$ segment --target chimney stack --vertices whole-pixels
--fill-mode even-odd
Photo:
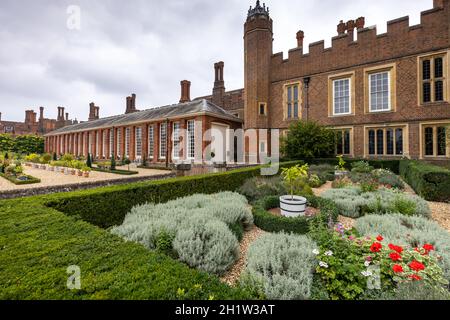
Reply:
[[[69,119],[69,113],[65,113],[65,120],[68,121]]]
[[[181,94],[180,103],[184,103],[189,102],[191,101],[190,96],[190,90],[191,82],[186,80],[184,80],[180,82],[181,86]],[[216,78],[217,80],[217,77]]]
[[[433,0],[433,8],[444,8],[444,4],[445,0]]]
[[[347,29],[347,27],[345,23],[344,24],[343,20],[340,20],[340,22],[337,26],[337,31],[339,36],[344,35]]]
[[[40,113],[39,120],[44,120],[44,107],[41,106],[39,109],[40,109]]]
[[[1,121],[2,113],[0,111],[0,123]]]
[[[88,121],[96,120],[99,119],[99,107],[94,105],[96,104],[93,102],[92,101],[89,105],[89,116]]]
[[[298,31],[296,35],[297,41],[297,47],[299,48],[303,48],[304,35],[304,31],[300,30],[301,31]]]
[[[126,110],[125,114],[133,113],[134,112],[138,111],[136,108],[136,94],[133,93],[132,95],[127,97],[126,100]]]
[[[359,32],[359,30],[364,29],[365,25],[365,17],[359,17],[356,21],[355,26],[356,24],[356,28]]]
[[[349,20],[347,23],[347,32],[349,36],[349,41],[352,42],[354,41],[354,37],[355,21],[353,20]]]
[[[224,70],[224,63],[225,62],[221,61],[214,64],[215,74],[215,80],[213,89],[213,93],[212,102],[217,105],[219,106],[223,106],[223,98],[225,94]]]

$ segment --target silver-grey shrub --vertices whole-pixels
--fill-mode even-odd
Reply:
[[[265,235],[253,243],[248,251],[246,268],[242,276],[243,283],[250,282],[254,285],[259,283],[268,299],[287,300],[302,300],[310,298],[313,279],[313,275],[314,269],[317,264],[313,250],[317,248],[316,243],[306,236],[292,235],[281,233],[277,234],[269,234]]]
[[[223,274],[239,258],[239,244],[236,238],[228,228],[225,223],[217,220],[201,221],[203,219],[194,219],[190,218],[192,224],[186,228],[179,230],[173,242],[173,248],[178,254],[180,260],[191,266],[210,273],[219,274]]]
[[[357,220],[355,226],[356,230],[362,235],[367,236],[376,236],[381,234],[385,239],[387,243],[393,243],[397,245],[408,245],[412,247],[420,247],[426,244],[431,244],[435,246],[436,251],[431,253],[441,256],[439,263],[443,270],[446,279],[450,280],[450,234],[435,222],[425,218],[415,216],[409,217],[399,214],[388,214],[386,215],[371,215],[363,217]]]
[[[340,210],[342,215],[353,218],[357,218],[365,214],[384,214],[392,212],[396,212],[408,215],[413,215],[429,217],[431,212],[427,202],[419,196],[411,195],[396,191],[383,188],[373,192],[362,193],[360,187],[351,187],[339,189],[331,189],[324,192],[321,197],[334,201]]]
[[[235,252],[237,241],[236,237],[231,232],[228,226],[239,222],[246,228],[250,228],[253,224],[253,218],[250,207],[245,197],[236,193],[225,192],[220,194],[206,195],[199,194],[161,204],[146,204],[134,207],[126,216],[121,226],[112,227],[111,232],[122,237],[127,240],[140,243],[150,249],[156,249],[159,236],[163,233],[173,239],[177,244],[174,252],[191,266],[215,273],[220,274],[230,266],[230,258],[237,259]],[[186,255],[198,256],[200,247],[196,243],[201,239],[210,244],[202,246],[202,252],[207,258],[206,262],[198,263],[196,261],[187,259]],[[223,238],[222,245],[206,241],[209,237]],[[215,254],[219,255],[228,249],[230,253],[223,260],[221,256],[211,257]],[[211,235],[211,232],[204,228],[207,224],[212,226],[217,235]],[[193,242],[192,247],[184,242],[189,238],[189,233]],[[181,252],[181,248],[192,248],[192,252],[187,251]],[[213,250],[207,246],[212,243],[216,245]],[[204,226],[200,229],[193,230],[193,226]],[[206,268],[200,267],[208,265]],[[215,267],[211,266],[216,263]]]

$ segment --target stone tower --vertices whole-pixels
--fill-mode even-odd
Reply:
[[[270,112],[269,98],[270,86],[270,68],[273,44],[273,22],[269,15],[269,9],[264,3],[262,7],[259,0],[254,8],[250,7],[244,29],[244,56],[245,106],[245,128],[268,128]],[[260,113],[265,108],[265,114]]]

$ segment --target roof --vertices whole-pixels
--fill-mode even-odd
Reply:
[[[96,120],[85,122],[64,127],[49,133],[46,136],[100,129],[105,128],[109,128],[117,126],[122,126],[152,121],[183,117],[184,116],[203,114],[208,114],[233,121],[238,122],[242,122],[242,120],[229,113],[222,108],[205,99],[200,100],[195,100],[190,102],[171,105],[149,109],[132,113],[103,118]]]

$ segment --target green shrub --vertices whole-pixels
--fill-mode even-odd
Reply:
[[[310,174],[312,175],[316,174],[323,183],[324,183],[328,181],[334,181],[335,177],[335,168],[333,165],[327,164],[321,164],[317,165],[311,165],[310,168]]]
[[[439,261],[447,280],[450,280],[450,235],[447,231],[443,229],[435,222],[422,217],[409,217],[398,214],[391,214],[387,215],[373,215],[364,217],[357,220],[355,227],[358,232],[362,235],[372,236],[376,236],[380,234],[389,242],[406,245],[413,247],[420,247],[428,243],[434,245],[437,254],[443,257]]]
[[[256,177],[246,180],[244,184],[239,188],[238,192],[244,195],[250,202],[254,202],[268,196],[279,196],[283,195],[287,193],[286,189],[280,176],[275,176],[273,177]]]
[[[279,207],[279,197],[265,197],[253,206],[253,213],[255,225],[268,232],[291,232],[297,234],[306,234],[309,230],[311,224],[326,223],[331,220],[336,221],[338,214],[337,208],[334,203],[328,200],[314,196],[308,196],[307,198],[309,206],[320,209],[320,213],[314,217],[297,217],[293,218],[289,217],[276,216],[269,212],[270,209]]]
[[[393,188],[403,190],[405,186],[402,180],[396,175],[389,171],[385,170],[376,170],[374,173],[375,177],[376,177],[379,184],[392,187]]]
[[[239,244],[236,238],[224,222],[216,220],[208,220],[201,216],[197,218],[194,216],[187,219],[191,222],[187,228],[179,230],[177,233],[173,243],[173,248],[177,253],[180,260],[186,263],[190,266],[206,272],[221,275],[229,269],[237,260],[239,256]]]
[[[310,174],[308,180],[307,184],[312,188],[318,188],[322,186],[325,182],[326,181],[321,180],[317,174]]]
[[[351,172],[356,173],[371,173],[374,169],[374,167],[370,166],[370,164],[368,162],[364,161],[358,161],[351,164],[352,169]]]
[[[335,145],[334,132],[330,129],[315,122],[311,121],[300,121],[292,123],[289,128],[288,135],[281,140],[281,145],[282,153],[288,158],[294,160],[298,160],[306,158],[311,158],[329,156],[333,154]]]
[[[342,215],[353,218],[357,218],[366,214],[382,214],[395,212],[407,215],[416,215],[428,217],[431,212],[427,203],[420,197],[397,192],[387,189],[380,189],[376,191],[363,193],[361,188],[357,187],[340,189],[331,189],[324,192],[321,196],[334,202],[340,210]]]
[[[8,180],[16,185],[24,185],[40,183],[42,181],[41,180],[32,176],[28,175],[21,175],[21,176],[23,180],[22,180],[14,175],[7,174],[3,173],[0,172],[0,177],[2,177]]]
[[[230,171],[222,173],[184,177],[153,181],[135,183],[73,192],[66,194],[57,194],[46,197],[46,204],[71,216],[77,216],[86,221],[98,226],[106,228],[121,224],[125,216],[134,206],[148,202],[153,203],[161,203],[195,194],[208,194],[217,193],[223,191],[235,191],[239,189],[247,179],[260,175],[261,166]],[[291,166],[299,162],[282,163],[279,167]]]
[[[421,162],[403,160],[400,164],[400,173],[403,178],[415,191],[418,194],[427,200],[432,201],[450,202],[450,170]]]
[[[252,281],[253,285],[260,283],[267,299],[294,300],[302,300],[309,299],[311,295],[311,290],[313,283],[313,271],[316,264],[313,250],[317,248],[316,244],[306,236],[289,235],[282,233],[265,235],[253,243],[249,249],[247,259],[247,265],[243,277],[243,281]]]
[[[161,241],[161,232],[166,238],[173,238],[173,248],[180,260],[204,271],[221,274],[229,268],[232,263],[237,259],[238,237],[242,235],[242,229],[236,229],[237,224],[248,230],[253,224],[253,218],[245,196],[234,193],[225,192],[220,194],[208,195],[196,195],[156,205],[150,204],[134,207],[126,217],[123,224],[111,229],[112,233],[123,237],[128,240],[141,243],[150,249],[158,249],[158,241]],[[238,235],[233,235],[233,231],[237,231]]]
[[[170,300],[181,299],[177,292],[184,291],[183,298],[188,300],[227,299],[253,299],[252,294],[239,288],[232,288],[220,282],[219,278],[189,268],[185,265],[162,254],[148,250],[140,245],[130,242],[126,242],[106,231],[84,222],[67,216],[60,212],[44,206],[43,196],[0,201],[0,226],[1,242],[0,259],[1,263],[0,280],[0,300],[88,300],[92,299],[109,300]],[[68,290],[66,285],[68,276],[67,269],[69,265],[78,265],[81,270],[81,290]]]

